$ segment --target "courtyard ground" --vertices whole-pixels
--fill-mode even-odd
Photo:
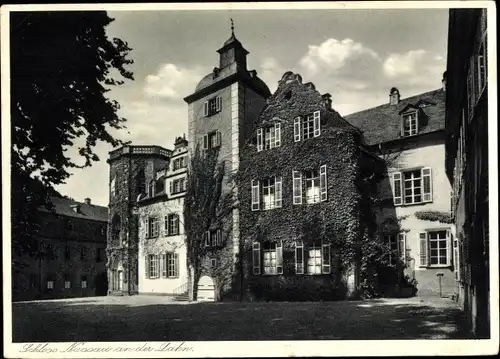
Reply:
[[[164,297],[146,296],[100,297],[13,303],[13,342],[126,341],[199,341],[222,340],[308,340],[433,339],[459,339],[469,337],[463,327],[464,320],[462,313],[456,304],[449,299],[433,298],[387,299],[360,301],[316,302],[293,302],[245,303],[233,302],[207,303],[183,303],[173,302]]]

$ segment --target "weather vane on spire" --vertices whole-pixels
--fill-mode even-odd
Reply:
[[[234,23],[232,18],[230,18],[231,24],[231,30],[233,37],[234,35]]]

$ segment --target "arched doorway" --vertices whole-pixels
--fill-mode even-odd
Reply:
[[[215,301],[215,287],[214,282],[212,278],[208,276],[202,276],[198,282],[198,286],[197,301]]]

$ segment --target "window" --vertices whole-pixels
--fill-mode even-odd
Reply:
[[[319,170],[308,170],[303,173],[299,171],[293,171],[292,177],[293,183],[293,204],[302,204],[303,200],[302,187],[302,178],[305,177],[305,187],[306,203],[309,204],[327,200],[327,182],[326,165],[322,165]]]
[[[110,184],[110,190],[111,196],[115,197],[117,193],[116,190],[116,176],[114,176],[111,181]]]
[[[81,279],[81,287],[82,289],[86,289],[88,284],[87,280],[87,276],[82,276]]]
[[[257,151],[261,151],[264,149],[266,150],[278,147],[280,147],[281,143],[281,123],[277,122],[273,126],[265,128],[261,128],[257,129]]]
[[[85,261],[87,260],[88,250],[86,247],[81,247],[80,253],[80,257],[81,261]]]
[[[330,244],[318,242],[311,243],[306,249],[303,243],[300,241],[295,243],[295,264],[296,274],[304,274],[304,263],[306,263],[307,274],[310,275],[329,274],[331,270],[331,261]]]
[[[320,187],[319,170],[310,170],[305,172],[306,195],[306,203],[315,203],[320,202]]]
[[[183,192],[187,191],[186,190],[186,182],[185,178],[181,178],[177,179],[174,179],[174,180],[170,182],[170,190],[171,194],[175,194]]]
[[[394,203],[395,205],[410,204],[416,204],[428,202],[432,202],[432,176],[430,167],[413,170],[408,170],[400,172],[396,172],[392,174],[393,180],[393,189]]]
[[[403,114],[403,131],[402,135],[406,137],[407,136],[412,136],[418,134],[418,114],[415,110],[415,112],[407,113],[408,114]]]
[[[179,216],[176,214],[169,214],[169,215],[165,217],[165,231],[168,236],[178,235],[179,233]]]
[[[262,243],[262,254],[261,251],[261,244],[256,241],[253,245],[253,273],[256,275],[262,274],[267,275],[272,275],[283,274],[283,246],[281,241],[272,243],[268,242]],[[261,272],[261,262],[264,265]]]
[[[162,255],[162,277],[167,278],[176,278],[179,276],[178,263],[178,253],[172,252],[167,252],[163,254]]]
[[[148,187],[148,197],[152,198],[153,197],[155,196],[156,192],[156,182],[157,181],[153,180],[149,182]]]
[[[186,157],[184,156],[177,158],[173,160],[173,169],[174,171],[177,170],[188,167],[187,166],[186,159]]]
[[[205,232],[205,247],[218,247],[222,246],[223,242],[222,237],[222,233],[221,229],[213,229]]]
[[[143,168],[142,168],[140,169],[139,169],[135,177],[136,184],[136,188],[137,194],[141,194],[146,193],[146,185],[145,172]]]
[[[66,289],[70,289],[71,287],[71,282],[70,277],[69,275],[65,275],[64,280],[64,288]]]
[[[440,267],[446,267],[451,265],[452,247],[451,234],[449,230],[434,230],[432,231],[422,232],[419,234],[420,242],[420,266],[423,267],[433,266]]]
[[[294,142],[296,142],[314,137],[320,136],[320,111],[315,111],[314,113],[306,115],[307,116],[298,117],[294,119]]]
[[[467,72],[467,93],[468,117],[469,123],[472,119],[474,114],[474,108],[481,97],[487,83],[487,44],[486,29],[482,32],[479,30],[477,42],[479,44],[477,50],[471,55]]]
[[[221,146],[221,133],[218,131],[214,131],[204,135],[203,140],[203,150],[207,150],[214,149]]]
[[[204,117],[212,116],[213,115],[221,111],[222,107],[222,101],[220,96],[219,96],[212,98],[207,101],[205,101],[204,106]]]
[[[406,233],[400,233],[398,234],[390,234],[384,235],[384,243],[386,244],[388,252],[388,261],[391,266],[397,265],[398,257],[405,263],[406,253]]]
[[[217,266],[217,259],[215,258],[211,258],[210,261],[210,265],[211,269],[215,269]]]
[[[279,176],[275,176],[264,179],[263,181],[253,180],[251,184],[252,188],[252,210],[255,211],[260,209],[260,205],[262,204],[262,209],[267,210],[277,208],[281,208],[282,204],[282,178]]]
[[[159,222],[157,218],[155,217],[149,217],[146,222],[146,229],[147,237],[149,238],[153,238],[158,237],[159,233]]]
[[[54,278],[53,276],[49,276],[47,279],[46,284],[46,288],[49,289],[54,289]]]
[[[160,259],[159,255],[154,254],[150,254],[146,256],[146,278],[150,279],[154,279],[159,278],[160,260]]]

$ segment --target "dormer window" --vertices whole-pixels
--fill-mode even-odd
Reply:
[[[213,115],[221,111],[222,107],[222,103],[220,95],[210,99],[204,102],[204,117],[212,116]]]
[[[414,111],[403,114],[402,127],[402,136],[404,137],[413,136],[418,134],[418,113],[417,111]]]

